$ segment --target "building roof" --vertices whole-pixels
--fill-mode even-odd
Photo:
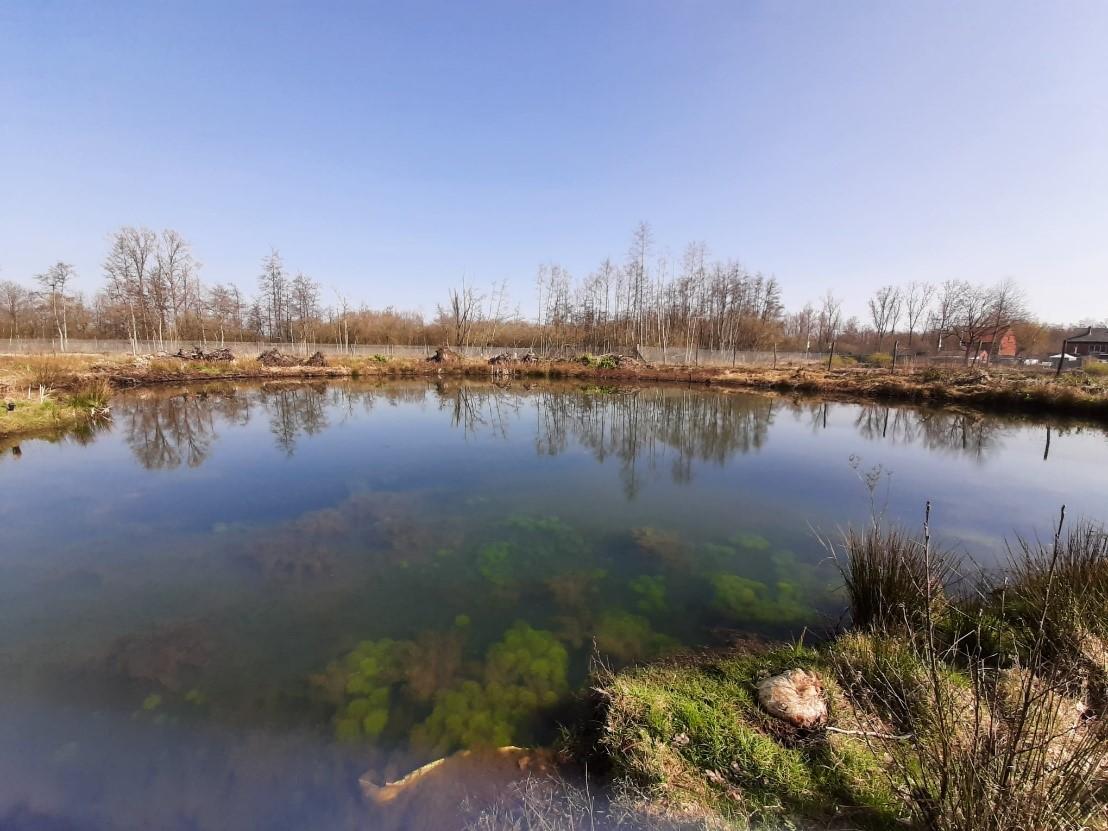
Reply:
[[[1108,343],[1108,328],[1088,327],[1084,332],[1074,335],[1068,336],[1067,341],[1071,343],[1080,342]]]

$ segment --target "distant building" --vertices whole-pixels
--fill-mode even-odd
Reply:
[[[1082,357],[1093,357],[1103,360],[1108,360],[1108,328],[1087,327],[1085,331],[1074,335],[1070,335],[1066,340],[1066,353]]]
[[[1016,337],[1012,329],[1008,328],[998,333],[989,333],[980,337],[978,342],[980,350],[988,353],[991,358],[1015,358],[1018,351],[1018,345]]]
[[[987,363],[992,360],[1003,359],[1014,359],[1018,351],[1018,345],[1016,337],[1012,329],[1008,328],[997,332],[989,332],[976,338],[971,345],[960,341],[960,346],[964,353],[968,346],[971,357],[976,356],[975,361]]]

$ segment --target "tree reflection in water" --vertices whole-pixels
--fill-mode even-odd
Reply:
[[[116,399],[114,423],[145,468],[168,468],[201,465],[211,451],[219,424],[245,426],[259,410],[267,419],[278,450],[292,456],[301,437],[312,436],[381,405],[433,402],[466,437],[480,435],[507,440],[510,429],[533,429],[535,450],[543,456],[565,453],[573,441],[600,461],[618,458],[625,493],[633,497],[642,487],[644,475],[667,463],[674,482],[690,482],[696,462],[726,463],[731,457],[757,451],[765,445],[776,414],[784,410],[817,433],[839,423],[848,414],[858,435],[866,439],[953,453],[983,462],[1002,451],[1006,434],[1020,419],[955,410],[888,406],[884,404],[843,404],[680,387],[608,388],[561,384],[502,384],[441,380],[436,383],[394,382],[372,384],[274,383],[251,388],[220,386],[185,392],[149,391]],[[1056,434],[1085,428],[1055,424]]]
[[[661,387],[636,390],[587,390],[568,395],[559,390],[543,390],[537,393],[538,422],[535,447],[542,453],[552,455],[565,451],[570,435],[600,462],[613,455],[620,460],[622,480],[626,494],[632,498],[641,488],[643,471],[654,471],[664,448],[677,452],[671,464],[674,481],[689,482],[694,461],[709,461],[721,464],[733,456],[757,450],[765,443],[774,414],[775,400],[767,397],[704,392],[700,390]]]
[[[325,406],[328,390],[327,385],[318,383],[307,384],[302,383],[293,385],[278,385],[263,387],[260,402],[269,419],[271,432],[274,436],[279,449],[290,457],[295,451],[297,438],[302,434],[312,436],[321,432],[329,425]]]
[[[207,458],[215,433],[216,401],[222,400],[222,396],[184,394],[169,396],[156,394],[129,401],[123,406],[112,406],[117,423],[122,422],[126,440],[140,462],[147,469],[177,468],[184,462],[190,467],[197,467]]]

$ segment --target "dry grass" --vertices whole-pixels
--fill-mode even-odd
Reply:
[[[860,565],[861,573],[845,575],[848,582],[863,586],[892,587],[893,609],[872,611],[869,606],[883,599],[877,590],[862,593],[857,616],[874,620],[873,633],[841,637],[829,650],[837,674],[860,709],[885,715],[906,733],[906,742],[887,749],[891,784],[910,809],[916,826],[934,831],[1007,831],[1011,829],[1084,829],[1104,819],[1108,763],[1108,729],[1102,726],[1105,650],[1089,652],[1090,637],[1101,643],[1108,597],[1108,535],[1098,526],[1083,522],[1066,535],[1060,529],[1049,545],[1015,545],[1006,578],[999,588],[985,580],[983,590],[954,604],[938,602],[947,578],[942,557],[915,559],[906,571],[902,560],[906,535],[873,530],[857,556],[841,563],[845,571]],[[909,630],[898,622],[905,597],[915,592],[922,597]],[[884,554],[872,553],[885,544],[894,549]],[[1007,641],[1010,649],[994,649],[999,640]],[[917,548],[927,552],[927,539],[919,539]],[[1101,676],[1091,671],[1099,660]]]

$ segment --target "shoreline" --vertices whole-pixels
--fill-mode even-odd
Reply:
[[[339,358],[324,366],[265,366],[254,359],[212,362],[172,358],[106,358],[101,355],[63,355],[29,359],[22,356],[0,356],[0,396],[15,406],[14,411],[0,410],[0,439],[7,440],[55,435],[89,425],[105,415],[107,397],[119,390],[210,381],[293,381],[451,377],[491,380],[582,380],[628,383],[677,383],[722,389],[810,396],[845,402],[878,402],[971,408],[981,412],[1074,417],[1108,421],[1108,383],[1084,374],[1068,373],[1059,378],[1007,371],[927,370],[897,375],[883,369],[788,367],[774,369],[757,367],[715,368],[650,366],[634,360],[610,369],[581,361],[564,360],[490,365],[486,360],[449,360],[441,363],[414,359]]]

